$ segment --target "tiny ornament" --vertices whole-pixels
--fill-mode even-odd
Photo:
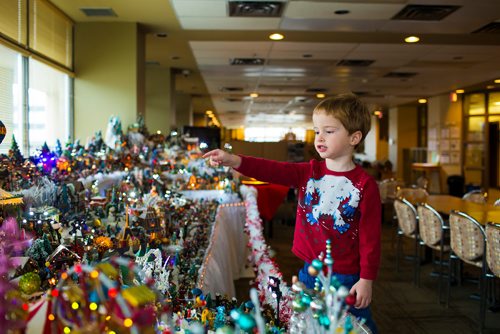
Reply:
[[[41,282],[40,276],[36,273],[34,272],[30,272],[25,274],[20,278],[19,284],[19,288],[21,292],[27,295],[30,295],[40,290]]]
[[[3,122],[0,119],[0,144],[2,143],[6,135],[7,131],[5,126]]]

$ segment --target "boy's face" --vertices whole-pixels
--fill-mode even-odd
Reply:
[[[313,122],[315,134],[315,147],[321,158],[326,159],[336,159],[344,157],[351,158],[355,146],[359,141],[358,137],[361,132],[357,131],[350,135],[347,130],[339,120],[333,116],[329,115],[321,111],[313,114]]]

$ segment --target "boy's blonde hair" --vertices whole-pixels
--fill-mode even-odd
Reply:
[[[358,145],[362,143],[364,140],[371,127],[371,115],[366,104],[359,99],[355,94],[339,94],[334,97],[328,98],[320,102],[314,109],[313,113],[318,113],[323,112],[338,119],[350,134],[359,131],[362,133],[362,137]]]

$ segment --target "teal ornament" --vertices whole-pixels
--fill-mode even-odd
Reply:
[[[309,295],[305,294],[304,294],[301,299],[302,305],[303,303],[306,307],[309,306],[312,300],[312,299]]]
[[[317,270],[317,271],[321,271],[323,267],[323,263],[318,259],[314,259],[311,264],[313,268]]]
[[[0,119],[0,144],[1,144],[5,137],[7,132],[6,128],[3,122]]]
[[[328,329],[330,325],[330,320],[326,314],[322,314],[321,316],[320,314],[319,321],[320,325]]]
[[[353,330],[354,326],[353,328],[351,317],[348,315],[345,320],[344,328],[345,332],[345,333],[349,333]]]
[[[333,276],[331,279],[331,285],[336,289],[338,289],[341,285],[341,283],[336,276]]]
[[[302,302],[300,297],[299,297],[292,301],[292,307],[295,312],[299,312],[300,313],[305,311],[306,309],[306,307]]]
[[[248,314],[241,314],[237,321],[239,327],[243,330],[247,332],[252,330],[256,325],[255,319],[250,315]]]

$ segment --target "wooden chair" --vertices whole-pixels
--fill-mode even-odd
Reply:
[[[407,187],[405,188],[398,188],[396,195],[398,197],[402,197],[413,203],[424,203],[429,195],[427,191],[428,190],[422,189],[424,188],[411,187]]]
[[[396,266],[396,270],[399,271],[399,258],[402,251],[401,238],[404,236],[413,239],[415,244],[414,251],[414,283],[417,284],[417,266],[419,265],[418,252],[419,245],[418,236],[418,218],[416,209],[409,201],[403,198],[397,198],[394,202],[394,208],[396,212],[397,220],[398,224],[397,235]]]
[[[444,253],[449,253],[450,249],[449,240],[449,226],[444,221],[441,215],[431,206],[427,204],[419,204],[417,208],[419,231],[419,237],[422,244],[430,248],[439,252],[439,303],[442,303],[442,282],[444,271]],[[420,283],[420,270],[418,270],[417,281],[418,286]],[[416,268],[420,269],[420,265]]]
[[[487,289],[487,291],[491,297],[491,304],[496,306],[496,297],[495,285],[494,278],[500,278],[500,224],[496,223],[489,222],[485,227],[486,239],[486,261],[488,269],[489,269],[486,275],[487,280],[492,282],[491,286],[490,284],[491,289]],[[485,318],[486,312],[483,314],[484,318],[480,319],[483,324],[485,324]],[[488,298],[484,298],[483,301],[485,304]],[[486,311],[486,305],[483,305],[483,306]]]
[[[464,200],[476,203],[483,204],[487,203],[488,193],[480,190],[472,190],[464,195],[462,198]]]
[[[378,186],[380,194],[382,206],[382,222],[385,222],[386,208],[388,207],[393,208],[393,203],[396,198],[396,194],[397,190],[401,183],[402,182],[393,178],[389,179],[385,179],[378,183]],[[393,213],[392,211],[391,216],[392,218]]]
[[[450,262],[448,274],[448,286],[446,298],[446,304],[448,307],[451,287],[451,283],[453,262],[458,259],[468,264],[481,268],[482,270],[479,280],[480,300],[479,316],[480,322],[480,333],[485,323],[480,319],[484,319],[486,310],[484,299],[486,294],[485,283],[485,279],[487,270],[486,257],[486,237],[484,229],[478,221],[472,217],[462,212],[456,211],[452,211],[449,218],[450,230],[450,244],[451,248],[450,257]]]

